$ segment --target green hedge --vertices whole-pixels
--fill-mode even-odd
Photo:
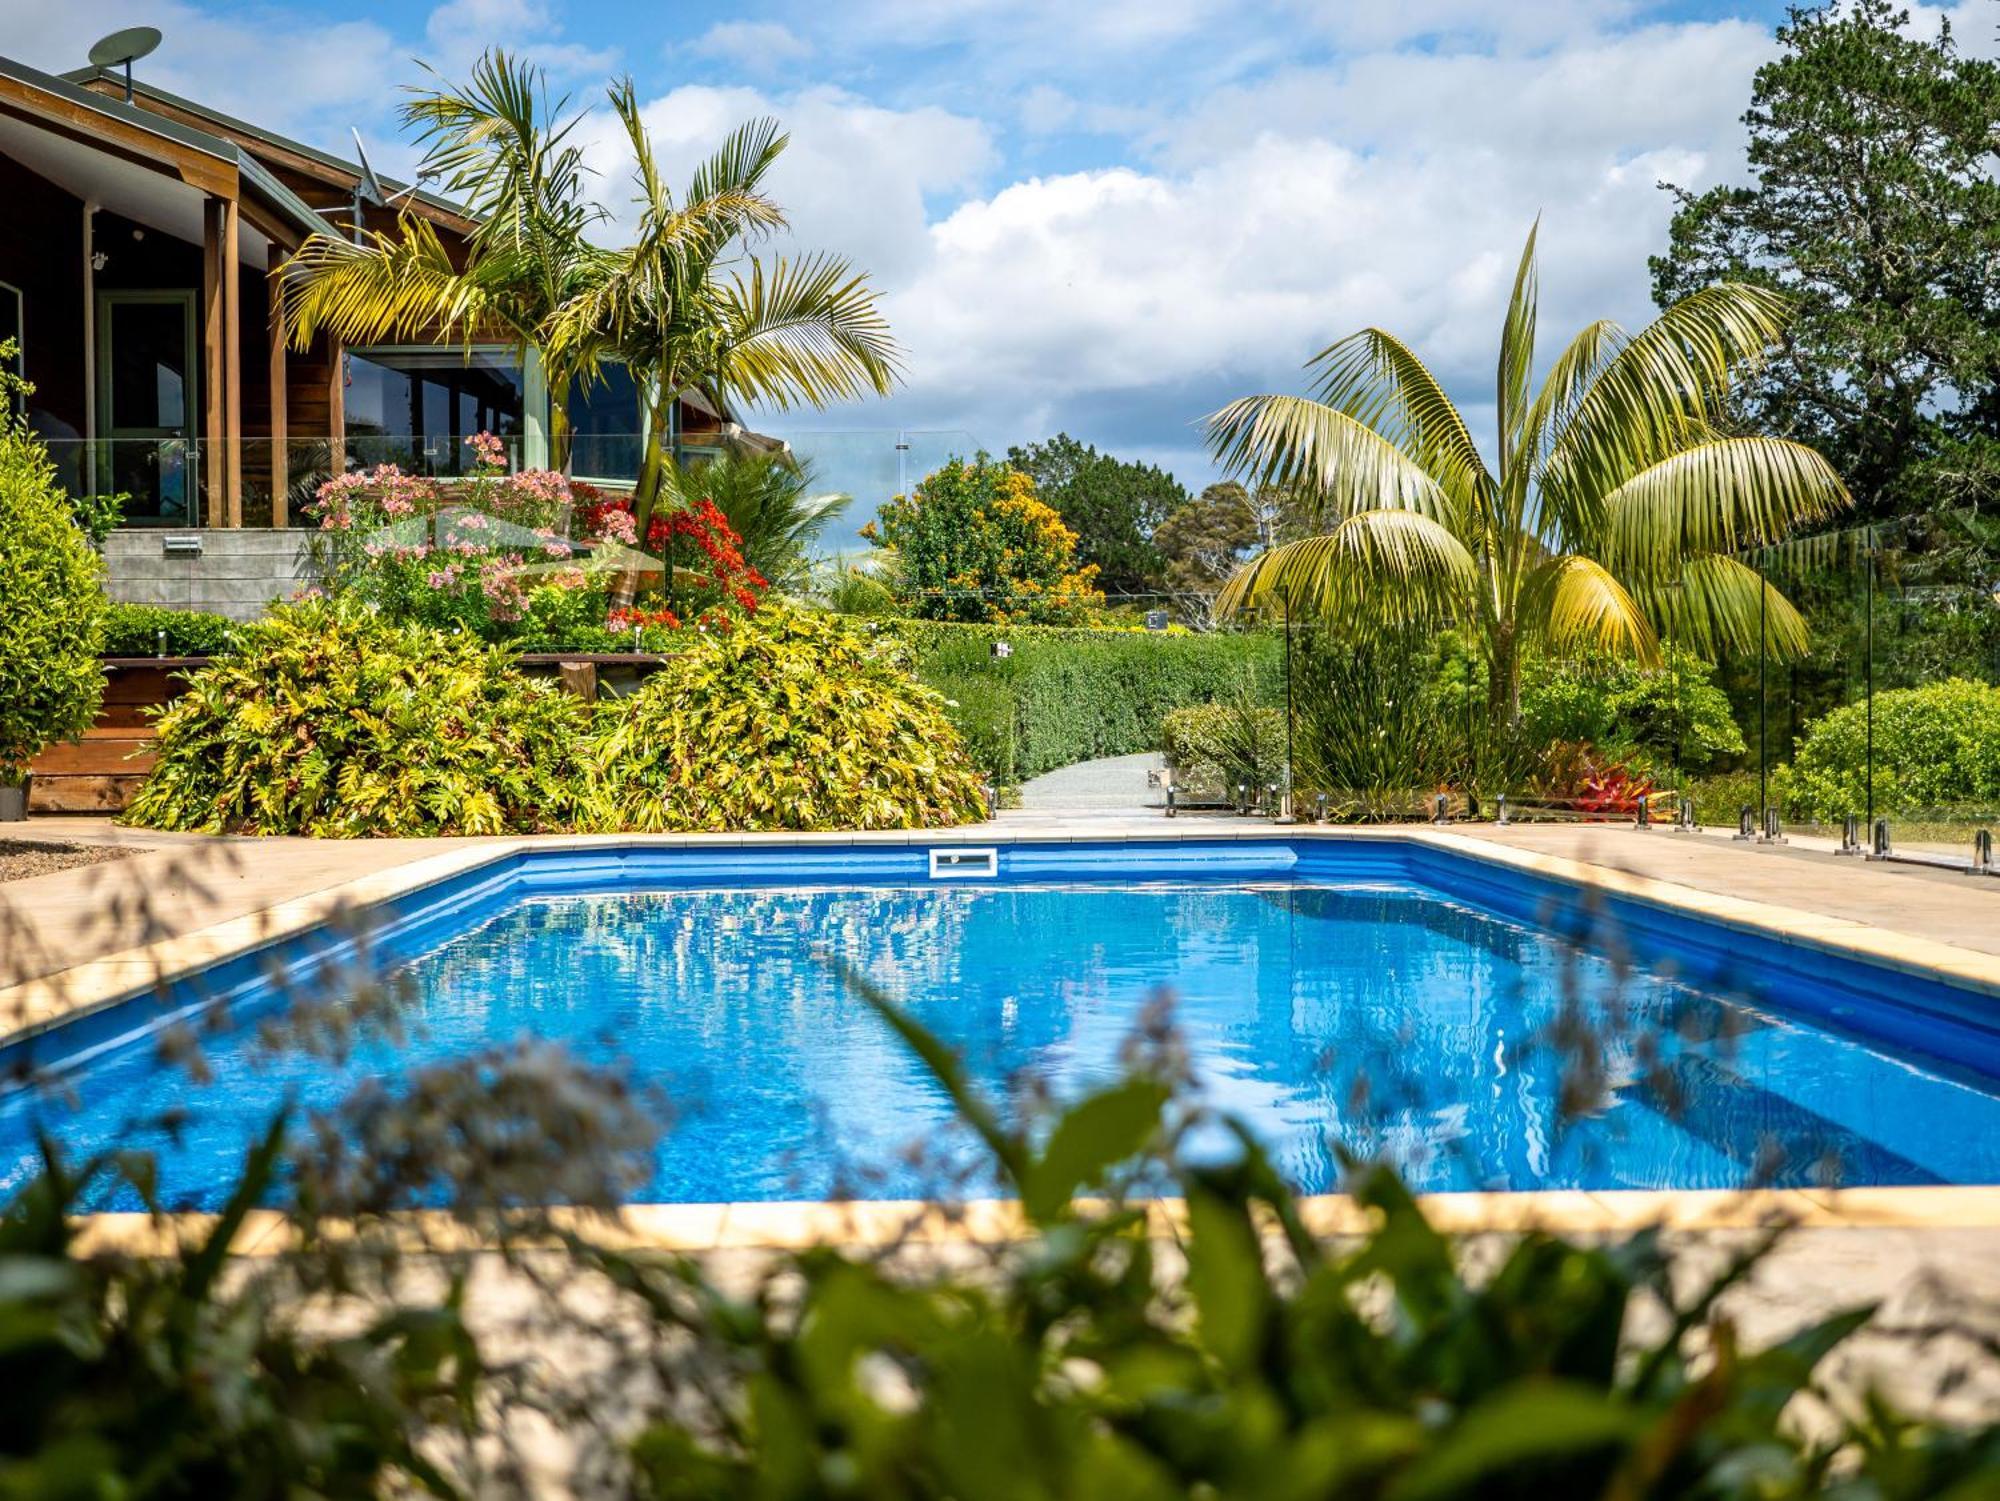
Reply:
[[[1876,693],[1873,718],[1874,808],[1877,815],[1952,810],[1989,811],[2000,807],[2000,687],[1957,678],[1913,688]],[[1831,821],[1866,808],[1868,715],[1866,703],[1854,703],[1825,714],[1808,728],[1790,767],[1777,778],[1778,795],[1790,817]]]
[[[112,603],[106,615],[104,653],[109,656],[153,656],[161,653],[160,632],[166,632],[165,656],[212,656],[227,650],[229,633],[239,624],[225,616],[209,612],[130,603]]]
[[[895,620],[880,624],[908,645],[917,677],[953,702],[949,711],[981,771],[1006,786],[1063,766],[1099,757],[1143,752],[1161,747],[1165,714],[1182,706],[1235,699],[1248,690],[1253,699],[1272,704],[1283,698],[1283,642],[1276,634],[1188,634]],[[994,642],[1007,641],[1013,654],[1001,659],[991,655]]]

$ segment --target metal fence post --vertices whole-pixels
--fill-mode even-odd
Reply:
[[[1739,811],[1738,829],[1734,837],[1736,841],[1750,841],[1756,839],[1755,818],[1754,808],[1745,804]]]

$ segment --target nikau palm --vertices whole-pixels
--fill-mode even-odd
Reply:
[[[346,342],[507,338],[522,359],[542,342],[542,327],[601,272],[610,253],[592,243],[588,235],[607,215],[585,197],[582,151],[568,139],[582,117],[568,112],[568,99],[550,100],[541,70],[495,49],[477,59],[467,85],[423,92],[403,107],[403,118],[426,148],[421,170],[463,205],[476,222],[461,266],[455,264],[429,221],[405,209],[394,234],[364,233],[353,241],[333,234],[311,235],[287,264],[282,285],[288,325],[299,348],[305,348],[322,327]],[[567,455],[567,402],[576,366],[547,359],[554,461],[560,468]]]
[[[480,222],[459,268],[427,222],[406,211],[394,235],[312,236],[287,265],[284,286],[289,326],[302,346],[323,328],[352,343],[388,337],[471,340],[500,332],[543,357],[560,465],[567,393],[614,361],[626,364],[646,398],[646,444],[634,503],[642,534],[659,502],[675,503],[684,490],[670,478],[673,415],[682,396],[700,391],[723,410],[736,398],[782,410],[888,393],[896,379],[897,351],[866,278],[839,257],[818,253],[758,258],[749,247],[786,229],[785,213],[761,186],[789,139],[771,119],[754,120],[733,131],[677,196],[664,181],[629,80],[609,92],[633,152],[640,217],[635,240],[623,248],[602,247],[590,238],[609,216],[585,197],[582,152],[567,140],[580,118],[549,102],[541,71],[497,51],[482,56],[467,87],[423,93],[403,111],[427,145],[425,164]]]
[[[586,287],[554,313],[542,329],[544,348],[588,377],[606,360],[621,360],[650,392],[645,450],[633,505],[642,534],[656,505],[669,494],[670,417],[683,394],[701,390],[721,405],[736,397],[781,410],[889,393],[896,377],[897,351],[866,278],[840,257],[822,253],[758,258],[748,247],[786,229],[786,216],[762,185],[789,142],[774,119],[742,124],[693,175],[679,196],[666,185],[629,80],[610,93],[633,154],[640,219],[635,241],[606,257]]]
[[[1390,334],[1371,327],[1329,346],[1308,364],[1319,376],[1313,397],[1266,395],[1239,398],[1207,419],[1217,461],[1255,482],[1291,486],[1316,518],[1317,535],[1272,548],[1242,567],[1217,601],[1220,614],[1265,605],[1324,616],[1357,634],[1447,622],[1474,633],[1485,649],[1490,709],[1499,727],[1516,722],[1523,650],[1590,651],[1652,659],[1664,633],[1705,651],[1758,644],[1783,656],[1804,651],[1807,631],[1797,611],[1737,554],[1766,545],[1849,504],[1843,484],[1816,451],[1785,439],[1728,434],[1718,420],[1733,375],[1763,355],[1780,333],[1784,301],[1765,289],[1723,283],[1688,296],[1634,336],[1605,319],[1586,326],[1556,358],[1538,392],[1532,388],[1537,309],[1534,232],[1529,234],[1507,309],[1498,364],[1496,467],[1488,467],[1459,411],[1416,354]]]

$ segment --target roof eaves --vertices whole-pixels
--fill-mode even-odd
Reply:
[[[361,165],[140,80],[133,81],[134,92],[143,93],[163,103],[206,118],[227,129],[239,131],[279,149],[292,152],[358,180],[362,172]],[[436,210],[474,223],[474,217],[464,205],[419,187],[409,196]],[[92,66],[65,72],[62,79],[80,85],[100,78],[124,86],[123,75],[113,69]],[[390,194],[400,193],[408,184],[392,177],[378,175],[378,181]],[[104,96],[85,88],[90,98],[102,100]]]
[[[224,160],[235,161],[239,148],[227,140],[77,85],[69,74],[61,77],[44,73],[15,59],[0,56],[0,74],[105,116],[137,127],[155,135]]]

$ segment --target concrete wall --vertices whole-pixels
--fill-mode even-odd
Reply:
[[[105,545],[109,595],[115,601],[211,611],[242,621],[257,618],[274,599],[288,598],[308,580],[303,545],[307,534],[298,530],[133,528],[112,532]],[[204,549],[199,557],[167,556],[162,548],[164,537],[200,536]]]

